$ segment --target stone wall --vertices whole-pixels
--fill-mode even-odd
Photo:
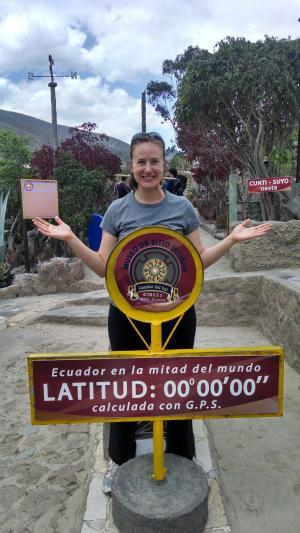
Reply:
[[[84,280],[83,265],[81,260],[77,258],[56,257],[46,262],[40,263],[37,269],[37,273],[28,273],[16,275],[12,285],[8,287],[0,289],[0,299],[24,296],[50,294],[64,292],[83,292],[96,289],[95,283]]]
[[[232,268],[236,271],[241,272],[264,270],[279,268],[300,268],[300,220],[291,220],[287,222],[273,222],[273,229],[269,234],[261,238],[236,244],[230,251],[230,259]]]
[[[225,278],[216,278],[205,281],[204,288],[200,297],[196,303],[196,310],[199,325],[210,326],[257,326],[270,340],[270,344],[277,344],[283,347],[286,359],[293,368],[300,372],[300,285],[297,277],[294,284],[279,277],[264,275],[257,276],[247,275],[230,276]]]
[[[253,276],[249,277],[235,276],[230,276],[205,280],[202,293],[196,304],[196,312],[199,320],[199,325],[203,323],[209,326],[251,326],[256,325],[256,318],[259,313],[259,294],[261,290],[262,276]]]
[[[260,297],[260,312],[258,318],[258,326],[267,337],[275,344],[281,345],[285,351],[286,358],[291,366],[300,373],[300,288],[288,286],[283,280],[279,280],[269,277],[264,277]]]

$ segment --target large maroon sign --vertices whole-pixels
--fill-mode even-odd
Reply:
[[[173,303],[178,305],[188,297],[194,287],[196,278],[196,271],[195,262],[190,251],[180,240],[167,234],[156,232],[142,235],[135,237],[122,248],[116,260],[114,271],[115,278],[120,292],[127,301],[133,307],[147,310],[151,304],[168,304]],[[171,307],[166,306],[166,311]],[[161,306],[159,310],[165,310]]]
[[[237,355],[213,355],[205,356],[193,355],[153,357],[91,357],[83,359],[77,357],[65,359],[59,358],[51,360],[33,359],[30,373],[32,377],[31,397],[33,417],[33,423],[76,422],[93,421],[109,419],[144,419],[157,417],[170,418],[188,417],[192,418],[258,415],[277,415],[280,410],[280,355]]]
[[[291,177],[271,177],[269,178],[255,178],[248,180],[248,193],[253,193],[272,192],[289,191],[291,188]]]

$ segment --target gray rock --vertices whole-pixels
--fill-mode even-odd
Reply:
[[[47,512],[49,508],[53,507],[63,501],[65,495],[63,491],[57,491],[46,489],[42,490],[40,489],[37,491],[33,490],[29,490],[23,501],[23,513],[28,516],[28,509],[30,513],[30,519],[37,519]]]
[[[73,283],[82,279],[83,279],[83,268],[81,259],[74,258],[70,259],[65,257],[57,257],[45,262],[38,264],[38,279],[42,289],[46,289],[49,286],[55,286],[58,284],[63,285]]]
[[[39,482],[39,481],[48,471],[48,467],[37,464],[33,461],[32,462],[28,462],[21,465],[18,463],[8,468],[7,471],[11,474],[16,475],[18,483],[21,483],[27,486],[30,485],[34,485]]]
[[[298,219],[300,219],[300,196],[298,196],[288,201],[287,206],[288,210]]]
[[[287,203],[286,208],[298,219],[300,219],[300,183],[297,182],[292,185],[292,189],[290,195],[291,197]]]
[[[240,272],[266,270],[280,268],[300,268],[300,220],[291,220],[287,222],[273,222],[273,228],[271,232],[263,237],[249,241],[238,243],[230,249],[230,259],[232,268],[236,271]]]
[[[59,293],[63,292],[67,292],[79,293],[92,291],[99,288],[99,282],[97,283],[84,279],[84,273],[82,261],[77,258],[55,257],[48,261],[39,264],[37,268],[38,272],[36,274],[32,273],[26,273],[16,274],[12,286],[0,289],[0,299],[7,298],[12,298],[16,296],[27,296]]]
[[[22,432],[24,436],[32,435],[33,434],[38,432],[39,430],[39,428],[35,426],[27,425],[25,425]]]
[[[23,451],[17,455],[17,459],[20,460],[29,458],[33,456],[37,453],[37,449],[36,447],[32,447]]]
[[[67,465],[63,466],[58,469],[51,472],[48,477],[48,482],[52,484],[53,485],[57,485],[66,489],[77,485],[77,479],[75,474],[71,466]]]
[[[0,487],[0,497],[1,503],[5,509],[10,507],[12,502],[14,502],[19,499],[24,495],[23,490],[18,488],[14,485],[9,485],[5,484],[7,485],[5,486]]]

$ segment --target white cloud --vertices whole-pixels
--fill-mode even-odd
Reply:
[[[190,45],[212,50],[214,45],[226,36],[244,36],[252,40],[263,39],[265,34],[283,37],[299,35],[300,26],[298,22],[300,0],[291,0],[284,5],[284,17],[282,0],[229,0],[157,0],[136,2],[136,0],[0,0],[0,93],[0,104],[2,108],[25,113],[47,120],[51,117],[49,91],[46,80],[30,82],[13,82],[17,75],[25,77],[26,71],[42,74],[48,74],[48,53],[52,54],[55,61],[54,69],[57,74],[79,72],[78,80],[59,79],[57,90],[58,121],[71,126],[88,120],[99,123],[99,130],[128,141],[133,132],[140,129],[140,100],[128,94],[130,83],[138,87],[134,94],[144,90],[145,79],[151,80],[160,75],[163,59],[173,59]],[[171,127],[161,125],[161,119],[148,107],[148,129],[157,129],[168,137],[173,137]],[[86,39],[90,39],[91,45],[85,48]]]
[[[98,0],[34,1],[16,0],[12,2],[1,0],[2,16],[0,22],[0,68],[4,72],[25,67],[46,68],[46,60],[48,53],[53,53],[62,69],[76,66],[78,70],[84,70],[96,75],[100,74],[110,81],[137,79],[140,72],[147,72],[153,74],[160,74],[162,61],[167,58],[173,58],[190,44],[211,49],[216,42],[228,35],[244,35],[254,40],[261,38],[266,34],[282,36],[299,34],[299,25],[297,21],[299,13],[299,0],[291,0],[285,7],[285,13],[282,17],[282,0],[244,0],[242,5],[239,0],[191,0],[187,2],[180,0],[156,0],[138,3],[134,0],[112,0],[105,3]],[[92,34],[98,43],[89,50],[82,48],[88,31]]]
[[[98,126],[98,131],[120,139],[129,142],[133,134],[141,129],[141,104],[140,99],[132,97],[124,89],[118,88],[111,91],[108,85],[102,82],[100,77],[89,77],[91,78],[73,80],[69,79],[61,79],[56,89],[58,124],[73,126],[86,122],[95,122]],[[44,81],[14,83],[4,78],[0,78],[0,95],[1,107],[6,110],[23,113],[51,122],[50,91]],[[162,125],[160,117],[149,106],[147,121],[148,130],[160,131],[165,137],[167,144],[174,137],[172,128],[167,125]]]

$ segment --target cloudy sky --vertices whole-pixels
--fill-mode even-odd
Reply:
[[[38,78],[33,81],[27,79],[28,71],[40,76],[48,74],[48,55],[52,54],[55,62],[54,72],[59,75],[78,72],[78,79],[63,78],[57,79],[57,110],[59,123],[72,126],[88,121],[97,122],[99,131],[128,142],[133,134],[141,129],[140,104],[141,93],[151,79],[160,79],[163,59],[173,59],[190,45],[212,50],[215,44],[226,36],[243,36],[253,41],[264,38],[264,34],[281,37],[299,37],[300,0],[181,0],[0,0],[0,108],[31,115],[51,122],[50,94],[46,79]],[[160,131],[169,142],[174,136],[170,126],[162,124],[160,118],[151,107],[147,105],[147,129]]]

